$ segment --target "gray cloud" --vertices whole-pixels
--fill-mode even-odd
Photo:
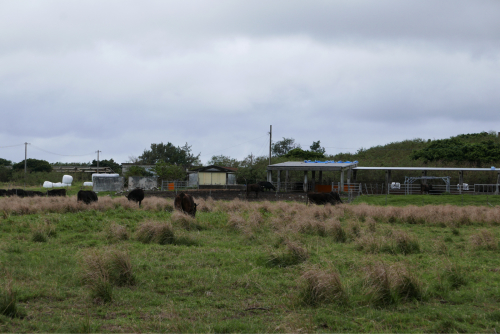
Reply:
[[[249,154],[267,154],[266,133],[273,123],[274,138],[293,137],[306,148],[317,139],[332,153],[417,137],[435,138],[494,129],[499,120],[500,27],[496,15],[500,8],[499,1],[273,1],[181,1],[149,1],[140,3],[131,1],[44,1],[2,2],[0,9],[0,147],[30,141],[34,145],[55,153],[82,154],[99,149],[122,163],[131,155],[139,155],[153,143],[169,141],[180,146],[187,142],[208,161],[212,153],[242,158]],[[0,156],[17,161],[24,159],[24,148],[0,148]],[[50,161],[75,160],[71,157],[51,155],[35,149],[32,154]]]

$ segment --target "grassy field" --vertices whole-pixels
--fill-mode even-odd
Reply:
[[[174,211],[172,199],[146,198],[141,209],[124,198],[101,197],[98,203],[87,205],[76,203],[76,197],[64,198],[0,198],[0,332],[379,332],[495,332],[500,325],[500,265],[498,235],[500,208],[487,206],[426,205],[422,206],[378,206],[365,204],[330,206],[307,206],[298,203],[195,200],[199,203],[196,220]]]
[[[386,195],[365,195],[357,197],[353,203],[354,204],[366,203],[372,205],[381,205],[400,206],[413,205],[417,206],[434,205],[444,205],[467,206],[495,206],[500,205],[500,195],[473,195],[467,194],[465,195]]]

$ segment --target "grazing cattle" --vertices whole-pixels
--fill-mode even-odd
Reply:
[[[7,189],[6,195],[10,197],[11,196],[25,197],[28,196],[27,192],[25,190],[21,189],[9,189],[8,191]]]
[[[7,190],[3,189],[0,189],[0,197],[8,196],[7,195]]]
[[[262,182],[258,182],[259,186],[264,190],[266,190],[270,191],[271,189],[275,191],[276,191],[276,189],[273,185],[272,183],[268,182],[260,181]]]
[[[25,192],[27,197],[44,196],[46,195],[42,192],[38,191],[27,191]]]
[[[256,194],[256,199],[258,196],[258,192],[262,191],[261,186],[258,184],[250,184],[248,185],[247,186],[247,197],[248,197],[250,192],[255,192]]]
[[[93,202],[97,202],[98,201],[98,197],[96,193],[94,191],[80,190],[77,195],[77,201],[82,201],[86,204],[89,204]]]
[[[174,204],[175,209],[188,214],[194,217],[196,213],[197,205],[194,201],[192,196],[188,194],[186,194],[182,192],[175,197]]]
[[[135,188],[127,195],[126,196],[129,201],[134,201],[139,203],[139,207],[141,207],[141,203],[144,198],[144,192],[143,190],[139,188]]]
[[[319,205],[323,205],[329,203],[333,205],[334,205],[338,203],[343,203],[338,193],[336,192],[331,192],[329,193],[307,193],[307,198],[308,202]]]
[[[66,189],[54,189],[52,190],[48,190],[47,192],[47,196],[51,197],[62,196],[62,197],[66,196]]]
[[[421,184],[421,194],[425,194],[425,193],[429,194],[433,189],[433,188],[432,184]]]

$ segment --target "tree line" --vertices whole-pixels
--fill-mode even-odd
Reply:
[[[480,132],[482,133],[464,134],[446,139],[434,140],[415,139],[392,143],[367,149],[361,148],[355,153],[340,153],[333,155],[327,155],[319,140],[312,143],[306,150],[292,138],[282,138],[271,145],[271,164],[289,161],[318,160],[352,161],[358,160],[362,166],[439,167],[443,166],[462,167],[480,167],[498,164],[500,160],[500,141],[494,132]],[[194,154],[190,145],[176,146],[169,142],[165,143],[152,143],[139,157],[129,156],[129,162],[136,163],[122,176],[149,176],[155,174],[162,180],[186,180],[188,170],[204,166],[200,160],[200,153]],[[237,168],[236,174],[238,183],[252,183],[266,179],[266,171],[269,160],[268,156],[256,156],[251,154],[240,160],[224,155],[215,155],[204,165],[213,165]],[[86,163],[55,163],[51,164],[44,160],[28,159],[27,166],[29,173],[51,173],[53,166],[74,165],[97,166],[97,160]],[[24,161],[16,163],[0,158],[0,182],[9,182],[18,173],[24,173]],[[364,182],[379,182],[384,179],[383,172],[360,172],[358,174],[358,180]],[[121,173],[121,166],[112,159],[99,161],[99,167],[109,167],[117,173]],[[325,181],[335,180],[339,177],[334,173],[325,173]],[[300,181],[304,175],[300,173],[290,173],[290,178]],[[404,178],[403,172],[395,172],[392,178]],[[139,165],[154,165],[149,171]],[[481,182],[493,181],[485,179]]]

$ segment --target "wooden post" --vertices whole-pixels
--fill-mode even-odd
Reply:
[[[340,181],[339,194],[340,192],[340,191],[344,191],[344,169],[341,169]]]
[[[281,172],[279,169],[277,172],[277,191],[280,192],[280,176]]]
[[[316,174],[314,170],[313,170],[311,174],[312,174],[311,179],[312,187],[312,191],[314,192],[316,191],[315,186],[315,174]]]
[[[500,173],[497,173],[496,192],[497,196],[499,194],[499,190],[500,178]]]
[[[357,181],[357,170],[355,169],[351,172],[353,172],[353,182],[356,183]]]
[[[319,172],[319,178],[318,183],[321,184],[322,184],[322,183],[323,179],[322,181],[323,175],[323,174],[321,170]]]
[[[421,184],[422,184],[426,185],[427,183],[427,179],[421,179]],[[427,175],[427,171],[422,171],[422,177],[428,176]]]
[[[463,185],[463,171],[459,171],[459,192],[462,193]]]
[[[287,169],[285,172],[285,192],[286,192],[288,188],[287,185],[289,181],[289,173]]]
[[[391,176],[391,170],[386,170],[386,180],[387,194],[390,194]]]
[[[304,172],[304,178],[303,189],[306,194],[308,190],[307,177],[307,173],[309,172],[305,171]]]

